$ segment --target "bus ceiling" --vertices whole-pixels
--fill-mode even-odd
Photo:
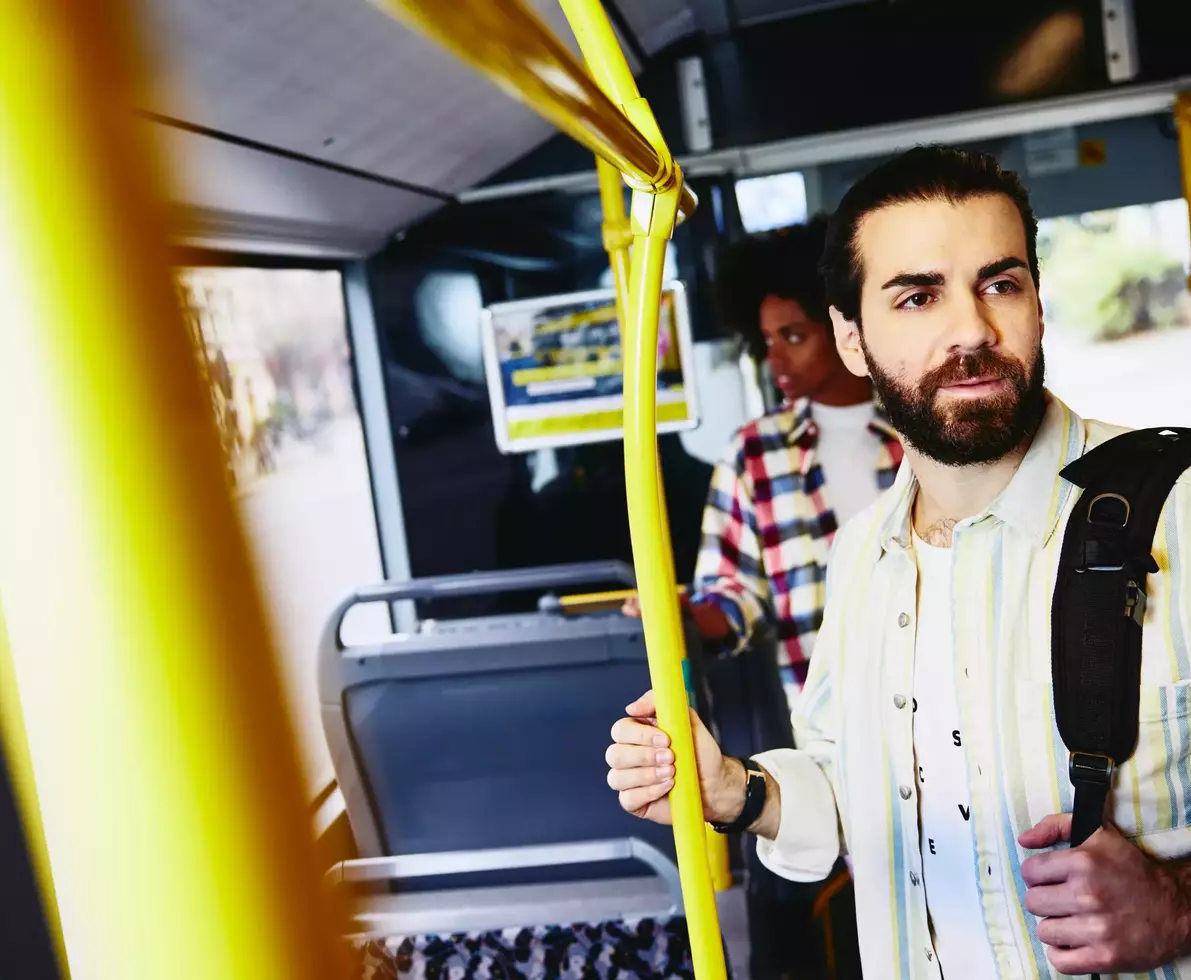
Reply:
[[[591,155],[484,79],[367,2],[291,4],[270,0],[244,5],[148,0],[140,8],[156,71],[137,101],[138,115],[172,169],[177,235],[184,244],[211,249],[338,258],[373,254],[400,232],[446,206],[548,191],[595,192]],[[1191,88],[1191,5],[1141,3],[1134,0],[1007,0],[997,8],[997,30],[988,30],[980,5],[927,0],[603,0],[639,83],[688,176],[760,174],[875,156],[927,139],[974,143],[1039,130],[1170,111],[1179,90]],[[532,0],[548,27],[578,51],[556,0]]]

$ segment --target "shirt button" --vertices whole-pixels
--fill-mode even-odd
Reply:
[[[920,878],[915,872],[911,872],[910,876],[911,884],[916,887],[920,884]]]
[[[910,622],[910,617],[907,613],[903,612],[899,614],[897,622],[900,628],[904,628],[908,626]]]
[[[894,696],[893,701],[894,704],[897,709],[902,709],[906,706],[907,700],[905,697],[899,694]]]
[[[926,948],[925,953],[928,962],[932,962],[934,955],[932,950]]]
[[[912,794],[912,791],[910,787],[906,785],[899,786],[899,794],[903,800],[909,800]]]

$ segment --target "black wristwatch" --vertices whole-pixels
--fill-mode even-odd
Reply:
[[[740,760],[746,771],[746,793],[745,800],[741,813],[730,823],[710,823],[711,828],[720,834],[733,834],[745,831],[760,818],[765,804],[767,788],[764,772],[758,763],[750,758]]]

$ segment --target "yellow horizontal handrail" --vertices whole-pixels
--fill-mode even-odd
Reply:
[[[675,182],[675,175],[648,139],[605,94],[566,47],[522,0],[373,0],[448,49],[492,80],[500,89],[523,102],[638,185],[664,190]],[[695,196],[684,184],[679,204],[682,215],[693,213],[697,203]]]

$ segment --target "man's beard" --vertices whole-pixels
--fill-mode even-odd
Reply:
[[[1030,368],[1015,358],[1003,356],[987,348],[955,357],[923,376],[914,388],[881,369],[861,340],[873,386],[895,431],[919,453],[943,465],[954,466],[991,463],[1006,457],[1036,433],[1045,412],[1044,359],[1040,343]],[[1009,387],[983,399],[951,399],[947,405],[939,404],[938,394],[941,388],[978,377],[1005,380]]]

